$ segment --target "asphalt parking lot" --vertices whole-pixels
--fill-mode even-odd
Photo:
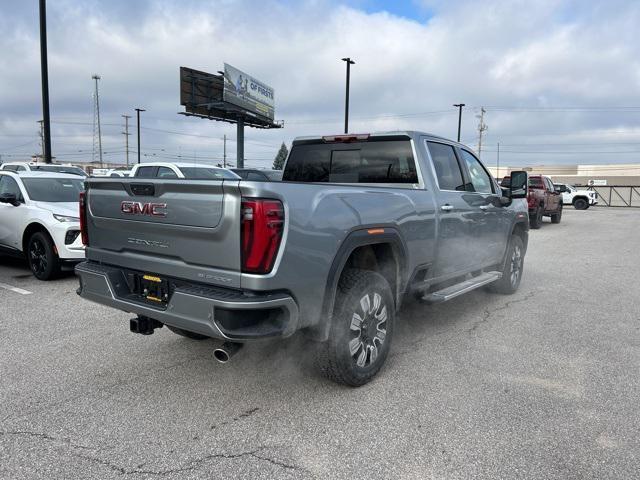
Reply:
[[[149,338],[128,332],[129,315],[84,301],[75,294],[77,280],[72,276],[44,284],[32,278],[23,262],[0,258],[0,477],[8,479],[61,478],[417,478],[637,478],[640,467],[640,248],[640,210],[593,208],[585,212],[566,208],[561,225],[545,222],[540,230],[532,231],[521,289],[513,296],[494,295],[481,290],[437,306],[411,304],[404,308],[387,366],[373,382],[359,389],[340,387],[318,376],[303,355],[306,344],[302,338],[249,345],[227,365],[215,363],[212,353],[217,341],[189,341],[162,328]],[[15,287],[32,293],[16,292],[5,287]]]

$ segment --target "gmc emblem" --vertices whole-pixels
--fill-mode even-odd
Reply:
[[[123,201],[121,204],[121,212],[125,214],[140,215],[146,215],[160,217],[167,217],[167,211],[166,213],[167,203],[147,203],[128,201]]]

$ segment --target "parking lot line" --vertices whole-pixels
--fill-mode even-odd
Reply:
[[[3,283],[0,282],[0,288],[6,289],[19,294],[26,295],[32,294],[32,292],[27,290],[26,290]]]

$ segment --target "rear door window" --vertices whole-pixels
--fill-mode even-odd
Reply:
[[[157,175],[158,178],[178,178],[177,174],[171,169],[167,167],[159,167]]]
[[[433,162],[440,190],[461,191],[465,191],[465,185],[459,163],[452,146],[435,142],[427,142],[429,152]]]
[[[365,142],[343,143],[322,143],[300,144],[293,146],[283,176],[283,181],[309,182],[357,183],[389,183],[412,184],[419,183],[410,140],[370,140]]]
[[[135,176],[137,177],[144,178],[155,178],[155,174],[157,170],[157,167],[151,166],[147,166],[145,167],[139,167],[137,171]]]

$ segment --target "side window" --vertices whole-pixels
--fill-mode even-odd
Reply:
[[[23,197],[19,187],[16,181],[12,178],[7,175],[2,175],[0,178],[0,194],[11,193],[15,194],[18,200],[23,201]]]
[[[26,167],[22,166],[17,166],[15,170],[16,171],[26,171]]]
[[[16,172],[18,167],[14,165],[7,165],[3,167],[3,170],[12,171]]]
[[[249,181],[266,181],[268,180],[266,176],[260,173],[254,172],[249,172],[246,179]]]
[[[547,186],[547,187],[550,192],[554,192],[554,186],[552,182],[549,178],[545,178],[545,179]]]
[[[465,186],[460,168],[454,150],[452,146],[434,142],[427,142],[428,147],[434,166],[440,190],[465,191]]]
[[[462,157],[466,163],[472,185],[473,185],[475,192],[484,193],[494,193],[493,186],[493,182],[490,176],[476,157],[468,151],[463,149],[462,151]]]
[[[157,175],[158,178],[178,178],[178,177],[175,172],[171,169],[167,167],[159,167]]]
[[[137,177],[144,178],[153,178],[155,177],[154,173],[156,169],[156,167],[148,166],[146,167],[142,167],[138,168],[138,169],[135,176]]]

